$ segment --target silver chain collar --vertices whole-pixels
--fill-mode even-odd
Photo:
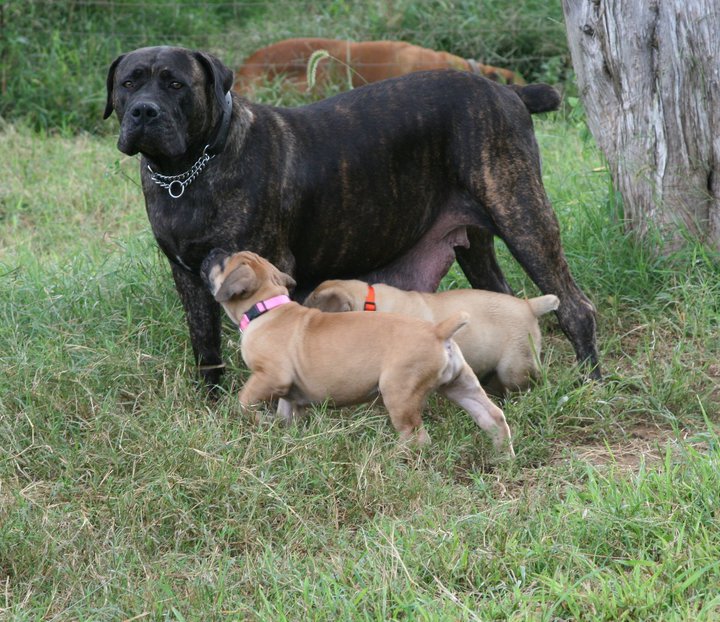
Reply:
[[[206,145],[201,156],[192,166],[188,171],[174,176],[167,176],[153,171],[148,163],[147,168],[151,172],[150,179],[161,187],[166,189],[171,198],[176,199],[180,198],[184,193],[186,186],[193,182],[206,165],[215,155],[209,155],[207,151],[210,145]]]

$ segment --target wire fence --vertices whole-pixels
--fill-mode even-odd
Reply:
[[[172,2],[97,0],[0,0],[0,41],[4,40],[10,44],[30,44],[35,54],[39,56],[53,39],[59,39],[68,47],[82,48],[87,39],[117,43],[124,48],[145,44],[152,40],[160,39],[164,41],[181,40],[189,47],[206,43],[210,36],[222,46],[223,40],[234,41],[234,32],[251,16],[268,5],[267,0],[240,0],[233,2],[186,2],[179,0]],[[228,32],[219,31],[221,20],[227,23]]]
[[[502,28],[498,27],[497,19],[484,18],[479,7],[476,15],[466,16],[469,3],[465,0],[417,0],[413,3],[388,0],[330,0],[322,1],[282,0],[236,0],[195,2],[190,0],[155,1],[149,0],[0,0],[0,41],[10,38],[16,41],[47,41],[56,36],[70,45],[80,43],[88,37],[109,41],[119,41],[126,50],[159,38],[165,41],[181,41],[184,46],[195,47],[208,43],[215,49],[226,50],[238,61],[233,51],[240,47],[240,58],[247,56],[255,49],[289,36],[310,36],[358,40],[368,39],[370,32],[380,39],[395,38],[433,48],[456,53],[458,49],[446,49],[470,44],[507,62],[524,64],[543,61],[549,56],[566,49],[564,27],[557,15],[546,19],[528,17],[520,19],[517,11],[502,20]],[[245,28],[249,19],[261,17],[271,7],[274,15],[297,12],[297,6],[306,6],[305,20],[293,25],[263,29],[261,22],[248,38]],[[426,7],[428,18],[403,19],[393,13],[401,12],[404,4]],[[444,6],[445,14],[443,23],[434,23],[432,9]],[[372,5],[376,13],[363,25],[362,13]],[[534,45],[531,50],[523,49],[525,41],[542,42],[541,46]],[[441,46],[432,42],[451,40],[449,45]],[[345,15],[337,15],[337,6],[343,6]],[[352,13],[356,18],[336,23]],[[213,26],[211,31],[204,29],[207,21]],[[495,44],[499,41],[505,42],[501,49]]]

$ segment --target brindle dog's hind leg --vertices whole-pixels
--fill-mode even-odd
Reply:
[[[544,294],[556,294],[560,300],[560,306],[556,312],[561,328],[573,345],[578,362],[587,366],[591,377],[599,380],[601,376],[596,345],[596,329],[595,308],[574,281],[562,249],[559,223],[540,182],[528,180],[523,193],[506,187],[506,192],[495,194],[497,200],[489,207],[498,231],[512,254]]]
[[[493,235],[489,230],[475,227],[468,227],[467,232],[469,248],[456,247],[456,257],[459,265],[473,288],[512,294],[512,290],[505,278],[497,262],[494,248]]]

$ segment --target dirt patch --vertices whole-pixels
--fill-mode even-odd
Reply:
[[[668,445],[677,446],[678,442],[673,431],[646,424],[640,424],[627,431],[627,438],[613,443],[594,443],[572,448],[571,452],[574,457],[597,467],[607,466],[611,465],[621,470],[632,471],[637,470],[643,462],[648,467],[662,460]]]
[[[529,486],[533,486],[536,478],[541,481],[546,469],[562,467],[571,459],[587,463],[595,467],[610,467],[627,472],[637,471],[642,463],[651,468],[662,460],[668,445],[677,446],[678,440],[674,431],[649,424],[638,424],[627,430],[625,438],[607,442],[600,441],[577,444],[566,444],[558,446],[547,459],[531,467],[523,469],[523,474],[516,477],[513,488]],[[492,461],[486,463],[484,454],[474,453],[463,457],[455,466],[453,477],[456,482],[464,485],[473,484],[475,474],[482,473],[492,477],[496,469]]]

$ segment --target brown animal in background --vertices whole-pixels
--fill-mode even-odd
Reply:
[[[513,84],[525,84],[524,80],[509,70],[486,65],[445,52],[437,51],[400,41],[375,41],[357,42],[320,38],[294,38],[284,40],[260,49],[247,58],[236,74],[234,89],[238,93],[247,94],[259,83],[284,75],[291,84],[300,90],[307,89],[306,70],[310,56],[317,50],[326,50],[332,58],[325,58],[318,65],[316,76],[317,83],[324,86],[333,81],[348,77],[354,87],[417,71],[437,69],[456,69],[478,74],[498,82]]]
[[[467,312],[469,316],[468,326],[454,337],[465,359],[485,387],[494,394],[503,395],[510,390],[520,390],[526,388],[539,371],[538,362],[541,349],[541,335],[537,318],[559,307],[559,299],[553,294],[527,299],[518,298],[507,294],[475,289],[459,289],[435,293],[406,291],[384,284],[369,285],[361,280],[328,280],[317,287],[304,301],[305,306],[331,312],[358,311],[364,310],[397,313],[423,319],[435,323],[442,321],[461,311]]]
[[[480,428],[490,435],[497,450],[513,456],[511,435],[502,410],[490,401],[451,337],[467,323],[467,314],[459,313],[436,324],[396,314],[326,313],[305,307],[289,299],[288,294],[295,281],[259,255],[246,251],[231,254],[215,248],[203,262],[201,273],[214,298],[243,332],[241,355],[252,373],[240,393],[240,404],[243,409],[251,409],[260,403],[280,399],[278,414],[289,422],[309,405],[331,399],[336,406],[360,404],[381,397],[402,442],[413,441],[420,445],[430,442],[422,423],[421,414],[428,394],[436,390],[468,412]]]

